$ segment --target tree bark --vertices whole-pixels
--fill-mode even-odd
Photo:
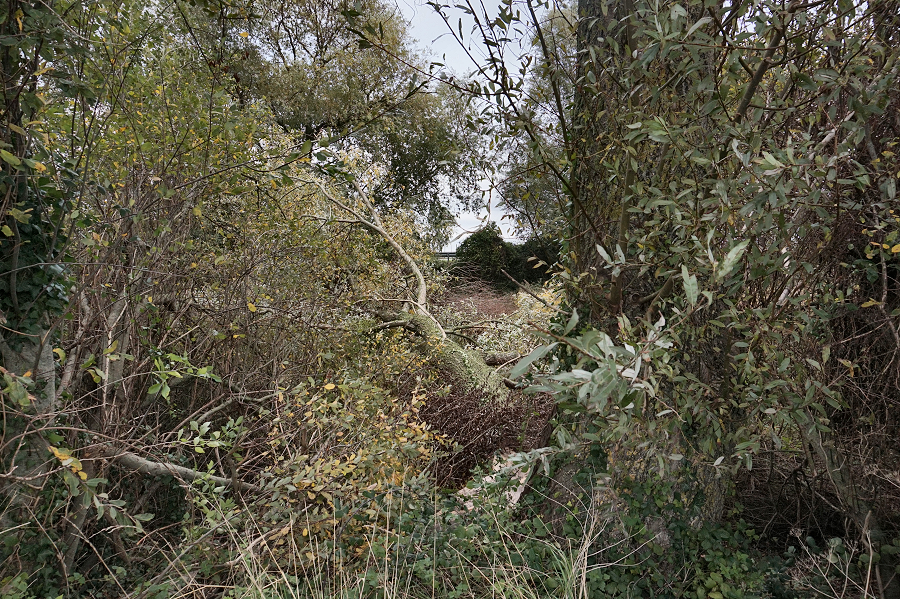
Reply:
[[[39,387],[32,397],[32,403],[28,409],[33,417],[45,424],[49,424],[57,405],[56,394],[55,364],[47,330],[38,338],[31,337],[23,338],[16,350],[0,337],[0,357],[6,370],[20,377],[28,373]],[[39,433],[30,433],[24,428],[18,430],[17,423],[27,428],[28,424],[23,418],[14,418],[7,423],[6,435],[23,434],[18,450],[11,453],[10,462],[5,465],[6,471],[15,470],[16,476],[30,479],[28,485],[38,489],[43,485],[49,462],[45,443],[39,442],[35,443],[32,437]]]
[[[393,315],[391,322],[419,335],[422,339],[422,351],[432,357],[437,367],[451,375],[453,384],[460,386],[462,391],[467,393],[478,390],[486,394],[492,402],[505,403],[509,400],[510,391],[503,376],[487,364],[484,357],[476,350],[468,349],[446,337],[441,337],[442,332],[431,317],[417,314],[405,314]]]
[[[120,466],[129,470],[152,476],[170,476],[185,481],[192,481],[198,479],[208,480],[218,485],[257,492],[263,491],[258,486],[235,479],[220,477],[188,468],[164,462],[159,462],[140,457],[133,453],[108,447],[102,450],[103,456],[114,461]]]
[[[608,310],[604,295],[600,290],[600,282],[604,277],[604,264],[597,250],[599,244],[612,256],[615,251],[613,247],[616,236],[613,225],[619,220],[621,195],[609,185],[607,172],[600,159],[602,150],[608,142],[606,138],[613,125],[607,106],[608,99],[614,97],[621,101],[622,91],[616,89],[619,84],[610,74],[603,71],[594,59],[598,54],[616,52],[608,37],[613,33],[608,27],[614,22],[620,22],[631,10],[631,2],[609,2],[605,0],[579,0],[577,38],[578,63],[572,123],[573,139],[573,174],[571,182],[572,204],[570,218],[571,247],[575,254],[575,265],[578,273],[588,274],[578,299],[583,308],[589,306],[591,316],[599,316]],[[627,60],[628,41],[624,34],[614,41],[618,46],[618,52]]]

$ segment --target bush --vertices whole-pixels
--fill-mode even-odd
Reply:
[[[532,237],[520,245],[504,241],[499,228],[495,223],[491,223],[463,241],[457,252],[457,261],[453,273],[462,278],[473,278],[480,279],[502,289],[510,289],[516,286],[502,273],[505,271],[518,281],[533,283],[543,282],[549,278],[549,266],[556,262],[556,258],[559,252],[559,242],[548,237]]]
[[[697,523],[700,506],[687,504],[677,488],[661,480],[623,481],[615,490],[613,503],[590,489],[604,463],[602,456],[585,457],[587,465],[572,475],[585,494],[553,499],[551,479],[537,475],[532,480],[531,491],[511,510],[507,493],[517,485],[515,470],[504,474],[493,470],[488,478],[476,477],[470,484],[474,492],[467,498],[408,485],[404,490],[403,510],[394,515],[395,526],[389,534],[389,554],[378,548],[373,565],[390,562],[388,566],[376,566],[403,584],[408,596],[483,597],[493,594],[532,599],[558,597],[681,597],[718,599],[769,596],[792,597],[789,588],[773,593],[784,564],[758,561],[750,545],[756,534],[741,521],[728,524]],[[372,504],[384,511],[392,494],[396,505],[398,492],[375,495]],[[379,580],[381,588],[397,587],[396,581]],[[550,503],[559,508],[558,518],[547,511]],[[565,466],[558,460],[551,459],[551,469]]]
[[[541,236],[528,238],[523,244],[507,244],[516,254],[515,259],[510,262],[507,272],[519,281],[531,283],[542,283],[549,279],[551,267],[556,261],[561,249],[559,241],[548,236]]]

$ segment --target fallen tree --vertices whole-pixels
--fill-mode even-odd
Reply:
[[[515,383],[504,377],[487,363],[486,358],[477,351],[467,348],[447,337],[454,334],[453,330],[448,331],[428,309],[427,283],[420,267],[384,225],[375,207],[358,181],[353,180],[352,184],[356,197],[368,213],[368,217],[345,201],[340,199],[322,185],[316,183],[321,192],[336,206],[353,217],[354,222],[377,234],[393,249],[413,275],[417,283],[415,299],[403,298],[401,311],[379,310],[377,315],[381,322],[375,329],[401,327],[410,331],[420,338],[423,352],[427,352],[437,368],[450,374],[454,384],[460,385],[464,394],[480,389],[489,401],[502,405],[509,401],[510,389],[515,387]],[[508,362],[510,357],[504,355],[508,359],[502,360],[497,364]]]

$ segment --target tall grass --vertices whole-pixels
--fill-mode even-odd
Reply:
[[[418,518],[422,511],[421,496],[399,487],[382,524],[368,526],[363,553],[350,559],[335,543],[328,543],[329,559],[307,559],[308,554],[320,555],[324,547],[320,539],[310,538],[311,547],[300,547],[295,540],[303,537],[304,522],[291,521],[275,533],[264,533],[251,522],[249,530],[228,529],[232,544],[239,554],[229,562],[235,584],[228,596],[243,599],[361,599],[368,596],[377,599],[419,599],[451,597],[455,599],[543,599],[549,597],[564,599],[588,599],[587,574],[598,565],[589,565],[598,552],[597,545],[607,526],[596,506],[590,506],[586,534],[564,544],[547,537],[525,536],[510,523],[509,507],[494,497],[476,496],[474,508],[467,510],[461,497],[458,510],[444,512],[437,492],[431,495],[434,518],[416,523],[422,540],[413,549],[409,530],[401,531],[397,520]],[[490,523],[483,534],[473,536],[464,546],[443,543],[440,528],[466,524],[476,517]],[[427,576],[405,558],[415,550],[428,544],[427,560],[439,565],[426,570]],[[543,547],[549,557],[539,569],[531,564],[522,547]],[[554,580],[550,591],[535,582]],[[340,534],[336,524],[332,534]]]

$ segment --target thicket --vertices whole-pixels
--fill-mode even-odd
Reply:
[[[528,226],[564,219],[563,273],[570,309],[555,325],[539,331],[546,343],[512,372],[524,374],[530,361],[539,364],[532,391],[553,394],[560,412],[559,447],[602,446],[614,485],[657,480],[655,495],[665,502],[667,484],[683,483],[686,468],[693,479],[682,491],[704,506],[704,521],[724,516],[736,488],[772,551],[828,546],[828,563],[844,565],[847,585],[822,592],[898,597],[896,484],[887,472],[895,472],[898,396],[898,296],[897,104],[898,3],[667,3],[582,0],[574,7],[555,5],[543,21],[532,3],[503,11],[491,22],[485,80],[472,85],[508,125],[496,143],[511,145],[515,180],[524,184],[520,194],[506,194],[520,213],[541,198],[558,202]],[[505,64],[516,50],[507,33],[521,27],[533,32],[535,79],[519,76]],[[572,485],[560,475],[562,490]]]
[[[520,243],[505,241],[497,224],[492,222],[467,237],[459,246],[456,252],[456,259],[450,274],[462,279],[478,279],[502,290],[516,290],[516,282],[523,283],[540,284],[549,280],[552,273],[552,267],[558,260],[560,245],[558,241],[549,236],[533,236]]]
[[[0,400],[0,595],[12,597],[665,597],[897,597],[900,592],[900,431],[900,205],[896,195],[900,133],[900,9],[896,1],[581,2],[576,6],[507,1],[492,15],[473,3],[438,8],[476,61],[476,75],[464,79],[417,55],[393,6],[376,0],[201,0],[166,4],[7,0],[0,9]],[[428,261],[447,238],[450,206],[477,205],[477,182],[499,163],[499,190],[533,247],[506,246],[492,227],[473,235],[464,251],[488,281],[536,281],[531,254],[553,267],[552,281],[514,296],[446,288],[447,276]],[[475,20],[470,32],[452,22],[454,9]]]

